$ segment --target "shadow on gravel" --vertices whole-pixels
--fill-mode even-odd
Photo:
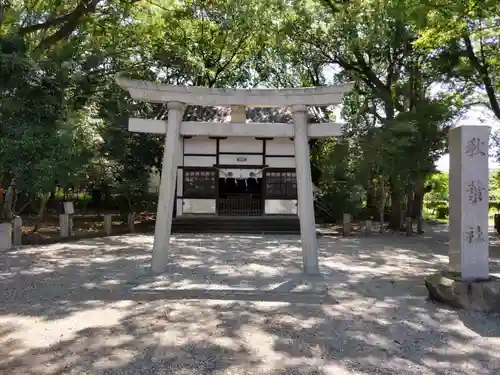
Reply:
[[[147,273],[152,238],[148,236],[123,236],[32,248],[26,247],[3,254],[0,272],[0,373],[19,374],[81,374],[177,374],[182,375],[265,374],[415,374],[500,374],[500,354],[497,340],[500,317],[458,312],[427,302],[423,276],[443,266],[447,239],[441,233],[427,237],[376,236],[365,238],[320,238],[323,279],[318,289],[297,290],[308,282],[300,276],[301,256],[298,237],[222,236],[179,236],[173,241],[172,264],[165,275],[151,276]]]

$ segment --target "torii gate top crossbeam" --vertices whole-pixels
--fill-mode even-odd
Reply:
[[[137,80],[133,80],[117,75],[116,80],[117,84],[128,91],[134,100],[157,103],[174,102],[181,102],[189,105],[212,106],[232,106],[239,105],[249,107],[286,107],[296,105],[321,106],[338,104],[342,102],[344,94],[352,89],[353,83],[348,83],[330,87],[319,87],[284,89],[227,89],[169,85]]]

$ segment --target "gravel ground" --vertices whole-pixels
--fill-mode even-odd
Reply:
[[[336,375],[353,374],[500,374],[500,316],[458,311],[427,301],[423,277],[446,264],[446,233],[435,229],[434,234],[408,238],[396,235],[344,238],[320,237],[320,257],[323,279],[303,279],[300,275],[301,256],[299,238],[294,236],[180,236],[173,238],[172,265],[165,275],[152,277],[147,274],[152,237],[143,235],[113,237],[39,247],[24,247],[0,256],[0,374],[175,374],[190,375],[257,374],[261,375],[296,374]],[[495,272],[500,268],[500,250],[492,252],[492,266]]]

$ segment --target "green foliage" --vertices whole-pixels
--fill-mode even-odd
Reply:
[[[500,201],[500,171],[496,170],[498,171],[491,172],[489,178],[489,192],[490,200],[496,201]]]
[[[451,84],[462,92],[468,94],[471,103],[482,103],[489,107],[495,116],[500,120],[500,101],[499,97],[500,83],[500,22],[498,16],[500,12],[500,3],[495,0],[487,0],[483,1],[467,0],[452,1],[448,0],[437,0],[430,3],[419,3],[416,7],[412,24],[419,37],[415,42],[415,47],[423,50],[436,58],[436,68],[443,74],[442,79]]]
[[[319,151],[316,155],[318,167],[322,172],[321,179],[319,186],[321,193],[317,198],[316,203],[316,214],[323,217],[328,220],[332,221],[341,219],[344,213],[348,213],[356,217],[362,211],[362,203],[363,193],[356,181],[355,165],[351,162],[349,156],[353,151],[347,140],[342,139],[326,138],[322,142],[318,147]]]
[[[66,69],[53,63],[38,64],[25,55],[17,53],[4,53],[0,50],[0,71],[3,75],[0,79],[0,150],[0,173],[6,180],[15,179],[16,186],[32,194],[51,191],[58,180],[69,180],[75,176],[78,170],[92,154],[92,148],[96,142],[93,126],[89,121],[84,110],[72,111],[69,105],[66,91],[70,83]]]
[[[258,73],[261,59],[274,40],[272,19],[275,8],[273,1],[265,2],[257,2],[253,0],[229,0],[221,2],[210,2],[195,0],[172,8],[168,14],[164,14],[161,23],[161,35],[153,42],[155,58],[160,65],[176,76],[178,83],[192,84],[201,86],[240,87],[252,87],[260,82]]]
[[[342,112],[346,122],[342,138],[316,140],[311,161],[322,172],[318,184],[322,191],[316,207],[326,217],[338,219],[345,212],[374,216],[379,209],[390,211],[397,220],[401,210],[414,211],[410,203],[423,197],[422,183],[437,184],[433,170],[434,163],[447,149],[447,132],[450,125],[471,101],[478,101],[475,88],[484,86],[490,107],[495,111],[495,100],[499,82],[498,3],[492,0],[477,3],[472,0],[437,0],[431,3],[388,0],[354,0],[339,3],[315,0],[270,1],[240,0],[187,1],[97,0],[29,0],[8,2],[0,12],[0,180],[4,185],[14,177],[18,188],[34,196],[53,191],[56,185],[67,186],[84,182],[96,186],[105,180],[114,193],[124,196],[129,209],[135,209],[143,201],[151,169],[161,167],[163,136],[130,133],[127,128],[128,117],[166,119],[166,108],[159,104],[136,103],[114,83],[114,74],[124,72],[131,77],[180,85],[198,85],[212,87],[290,87],[323,85],[327,83],[353,81],[355,88],[345,99]],[[436,185],[426,197],[426,206],[433,211],[441,210],[445,200]],[[435,83],[451,88],[446,92],[435,95]],[[332,108],[321,108],[327,117],[334,118]]]
[[[347,121],[345,131],[354,152],[349,156],[359,177],[353,178],[383,205],[387,198],[385,193],[390,192],[392,208],[391,226],[398,229],[401,225],[401,211],[408,201],[407,212],[415,209],[409,206],[413,195],[422,197],[423,192],[417,188],[425,177],[433,171],[434,163],[446,150],[447,132],[451,123],[459,116],[463,108],[462,98],[455,92],[432,96],[428,87],[441,78],[441,73],[434,67],[434,56],[412,46],[418,36],[411,24],[415,16],[412,3],[401,1],[386,0],[382,1],[357,0],[344,3],[333,8],[324,2],[296,1],[294,9],[287,17],[287,33],[290,43],[295,45],[296,50],[308,51],[298,54],[314,66],[338,66],[344,71],[335,78],[339,81],[351,80],[355,82],[355,88],[344,102],[343,116]]]
[[[425,210],[430,218],[445,219],[448,217],[448,208],[449,204],[448,200],[449,190],[449,177],[447,173],[436,173],[429,176],[426,181],[426,186],[429,191],[425,197],[424,204]]]
[[[424,203],[426,213],[429,218],[445,219],[448,217],[449,199],[449,178],[448,173],[437,173],[430,175],[426,181],[426,185],[429,192],[426,194]],[[490,173],[489,180],[489,210],[496,214],[500,209],[500,171],[495,171]]]

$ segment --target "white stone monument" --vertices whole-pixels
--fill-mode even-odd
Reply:
[[[489,252],[488,229],[488,179],[489,175],[488,162],[488,146],[490,127],[486,126],[460,126],[450,130],[449,135],[450,162],[449,179],[449,234],[450,238],[449,251],[449,270],[460,274],[463,281],[472,281],[485,280],[489,278]]]

